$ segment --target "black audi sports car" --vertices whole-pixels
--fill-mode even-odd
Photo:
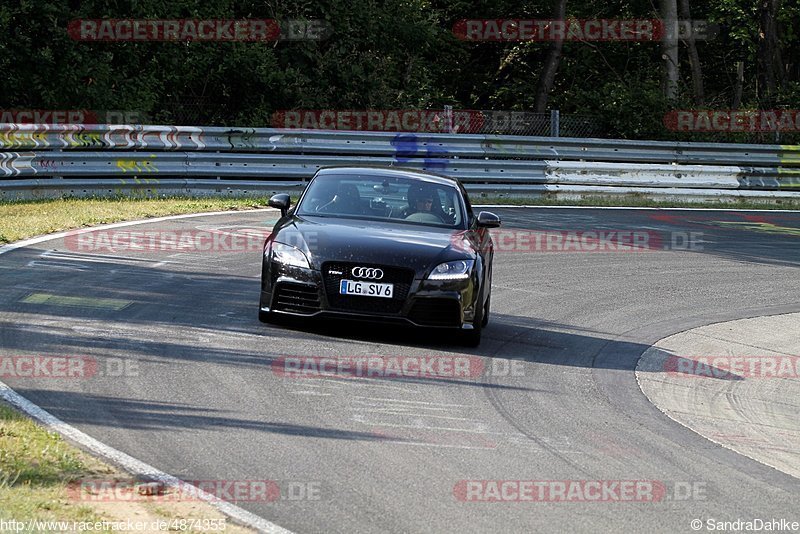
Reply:
[[[463,186],[455,179],[426,173],[395,168],[363,167],[331,167],[318,170],[295,205],[291,208],[289,195],[279,194],[270,198],[269,205],[281,210],[281,216],[264,245],[259,318],[266,323],[276,314],[300,316],[330,316],[384,322],[402,322],[421,327],[460,329],[465,343],[479,345],[482,327],[488,323],[491,295],[493,248],[489,229],[500,226],[500,218],[489,212],[474,214]]]

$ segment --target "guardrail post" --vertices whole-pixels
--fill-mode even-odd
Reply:
[[[560,112],[557,108],[550,111],[550,137],[559,137],[560,131]]]
[[[445,123],[446,131],[451,134],[454,133],[453,118],[453,107],[450,105],[444,105],[445,117]]]
[[[55,150],[56,154],[60,157],[63,152],[63,149],[59,148]],[[52,179],[63,180],[63,176],[59,175],[54,175],[51,177]]]

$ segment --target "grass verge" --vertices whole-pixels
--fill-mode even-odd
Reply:
[[[26,524],[26,532],[48,532],[65,530],[54,523],[36,525],[32,522],[57,522],[71,525],[66,529],[71,531],[73,522],[87,522],[96,523],[104,521],[121,525],[129,520],[152,524],[158,521],[216,521],[217,528],[202,529],[206,532],[242,533],[251,531],[235,525],[220,523],[225,517],[209,504],[198,501],[168,501],[145,497],[127,500],[121,499],[116,501],[84,499],[71,488],[80,487],[80,481],[85,479],[111,481],[133,486],[136,482],[132,476],[104,463],[63,441],[59,435],[48,430],[0,402],[0,519],[6,522],[5,528],[0,528],[0,532],[20,530],[15,526],[9,525],[10,521]],[[135,531],[122,528],[113,530],[122,532]]]
[[[62,199],[27,201],[10,201],[0,202],[0,245],[40,235],[79,228],[124,221],[171,215],[217,211],[253,209],[267,207],[268,198],[164,198],[142,199],[116,198],[107,199],[90,198],[86,199]]]
[[[36,519],[48,520],[93,521],[99,518],[88,506],[70,506],[66,498],[66,485],[85,476],[103,475],[104,469],[96,460],[66,445],[57,434],[49,432],[10,408],[0,405],[0,517],[24,521]]]

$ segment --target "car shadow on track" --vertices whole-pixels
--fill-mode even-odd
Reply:
[[[608,334],[577,328],[549,321],[519,316],[493,313],[490,324],[484,331],[484,340],[478,348],[467,348],[462,346],[457,332],[401,326],[374,324],[364,327],[365,323],[341,320],[312,321],[284,318],[269,327],[289,329],[301,335],[309,333],[342,341],[365,342],[370,344],[389,345],[393,351],[401,347],[412,347],[416,349],[430,349],[433,353],[460,354],[497,360],[502,359],[554,365],[633,371],[640,355],[649,349],[651,345],[616,339]],[[649,368],[650,372],[697,374],[697,359],[662,351],[663,368]],[[705,363],[701,376],[729,380],[743,380],[736,375]],[[524,389],[512,386],[491,384],[491,388]],[[616,353],[620,358],[608,357]],[[401,376],[400,380],[412,381]],[[390,381],[399,379],[391,376]]]
[[[20,389],[16,392],[27,398],[35,398],[38,405],[71,424],[109,426],[133,430],[147,430],[171,428],[212,429],[239,429],[298,436],[343,440],[367,440],[380,441],[385,439],[376,433],[324,428],[303,425],[238,418],[224,415],[229,412],[179,403],[148,401],[130,398],[121,398],[75,392],[57,391],[40,392],[35,390]]]
[[[256,318],[259,283],[255,277],[168,268],[149,264],[131,265],[100,257],[86,264],[77,261],[70,264],[86,271],[61,270],[58,262],[46,268],[29,266],[31,260],[43,261],[40,250],[22,249],[3,257],[11,267],[7,284],[0,288],[0,356],[32,351],[43,354],[115,354],[136,359],[144,365],[169,365],[176,362],[208,363],[257,369],[271,366],[278,356],[331,356],[331,351],[323,352],[321,344],[328,340],[363,344],[358,349],[399,354],[407,347],[451,354],[462,354],[495,359],[513,359],[557,365],[607,368],[631,371],[636,364],[628,358],[596,360],[596,355],[613,343],[621,353],[640,355],[648,346],[620,340],[608,333],[592,331],[535,318],[493,312],[480,347],[464,348],[457,336],[445,331],[345,321],[288,320],[276,325],[262,325]],[[28,297],[38,292],[79,300],[79,306]],[[386,380],[411,380],[437,384],[438,378],[391,377]],[[296,346],[307,347],[320,346],[316,354],[296,354]],[[118,309],[106,308],[109,301],[127,303]],[[465,381],[469,384],[488,387],[486,383]],[[441,383],[454,384],[448,378]]]

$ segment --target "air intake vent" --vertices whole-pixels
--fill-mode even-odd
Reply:
[[[274,300],[274,308],[277,310],[298,313],[310,314],[320,310],[321,305],[319,295],[317,289],[313,286],[288,282],[278,283]]]
[[[422,298],[416,300],[409,314],[409,319],[418,324],[428,326],[440,326],[444,327],[457,326],[461,326],[461,312],[459,302],[453,299],[429,298]]]

